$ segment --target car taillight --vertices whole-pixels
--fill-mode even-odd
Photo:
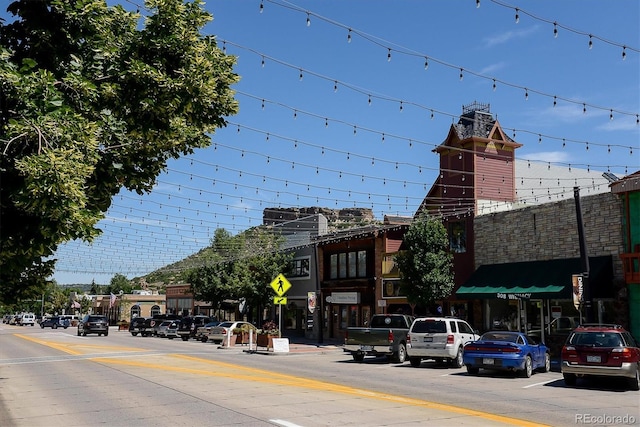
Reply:
[[[617,348],[612,349],[612,357],[621,359],[630,362],[638,362],[638,354],[627,347]]]
[[[447,337],[447,344],[454,344],[455,340],[455,339],[454,335],[450,334]]]
[[[222,332],[223,335],[226,335],[227,334],[227,330],[226,328],[222,328],[221,332]]]
[[[393,343],[394,342],[394,338],[393,331],[391,330],[389,330],[388,339],[389,343]]]
[[[512,347],[510,346],[502,349],[502,353],[516,353],[520,351],[520,348],[516,347]]]
[[[564,346],[561,353],[561,358],[564,360],[575,359],[573,360],[577,359],[577,355],[576,348],[573,346],[568,345],[570,346]]]
[[[410,334],[407,334],[407,344],[410,344],[411,343],[411,339]]]

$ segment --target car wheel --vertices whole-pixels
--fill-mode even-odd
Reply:
[[[57,329],[57,325],[55,324],[53,324],[52,327],[52,329]]]
[[[201,340],[201,342],[206,343],[208,341],[208,337],[204,336],[206,337],[202,337]]]
[[[69,326],[66,326],[62,327],[66,330],[68,327]]]
[[[181,336],[182,340],[184,341],[188,341],[189,337],[190,336],[183,336],[185,335]]]
[[[136,332],[131,332],[131,335],[135,337],[135,335],[136,337],[138,333]]]
[[[365,356],[364,353],[357,352],[355,352],[351,354],[353,358],[356,362],[361,362],[363,361]]]
[[[631,378],[627,381],[629,381],[629,388],[632,390],[636,391],[640,390],[640,366],[636,366],[635,378]]]
[[[532,365],[532,360],[530,356],[526,356],[525,362],[524,364],[524,368],[520,374],[524,377],[529,378],[531,377],[533,372]]]
[[[42,324],[40,325],[43,330],[45,326],[44,325],[44,324]]]
[[[550,355],[549,353],[545,353],[544,365],[542,369],[542,372],[549,372],[551,369],[551,362]]]
[[[80,336],[81,334],[79,329],[77,332],[77,336]]]
[[[574,374],[563,373],[563,377],[564,381],[567,386],[575,386],[576,384],[576,375]]]
[[[87,336],[87,332],[85,330],[84,332],[83,330],[82,335],[86,337]]]
[[[411,366],[415,367],[419,367],[421,364],[421,358],[419,357],[410,357],[409,359]]]
[[[452,359],[452,365],[457,368],[462,368],[460,367],[464,366],[463,353],[462,347],[459,347],[455,359]]]
[[[108,332],[105,332],[104,335],[105,337],[108,336]]]
[[[477,375],[479,372],[479,368],[475,367],[474,367],[467,365],[466,367],[468,374],[473,375]]]
[[[394,356],[394,361],[397,363],[403,363],[405,362],[407,353],[406,352],[406,346],[404,343],[400,343],[398,349],[397,353]]]

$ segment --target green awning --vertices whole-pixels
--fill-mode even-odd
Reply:
[[[581,273],[582,268],[580,258],[566,259],[482,265],[472,275],[456,292],[456,298],[479,299],[515,299],[519,298],[534,299],[572,299],[572,275]],[[613,280],[611,255],[601,257],[590,257],[590,280],[593,298],[607,298],[613,296]]]

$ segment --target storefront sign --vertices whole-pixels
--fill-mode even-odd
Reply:
[[[531,293],[515,293],[511,294],[503,293],[496,293],[496,298],[500,299],[511,300],[526,299],[530,299],[531,297]]]
[[[360,292],[335,292],[326,297],[326,302],[336,304],[360,304]]]

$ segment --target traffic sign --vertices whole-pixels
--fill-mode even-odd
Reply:
[[[271,283],[270,285],[279,297],[281,297],[291,288],[291,284],[281,272]]]
[[[278,297],[274,297],[273,301],[274,305],[287,305],[287,297],[283,297],[277,296]]]

